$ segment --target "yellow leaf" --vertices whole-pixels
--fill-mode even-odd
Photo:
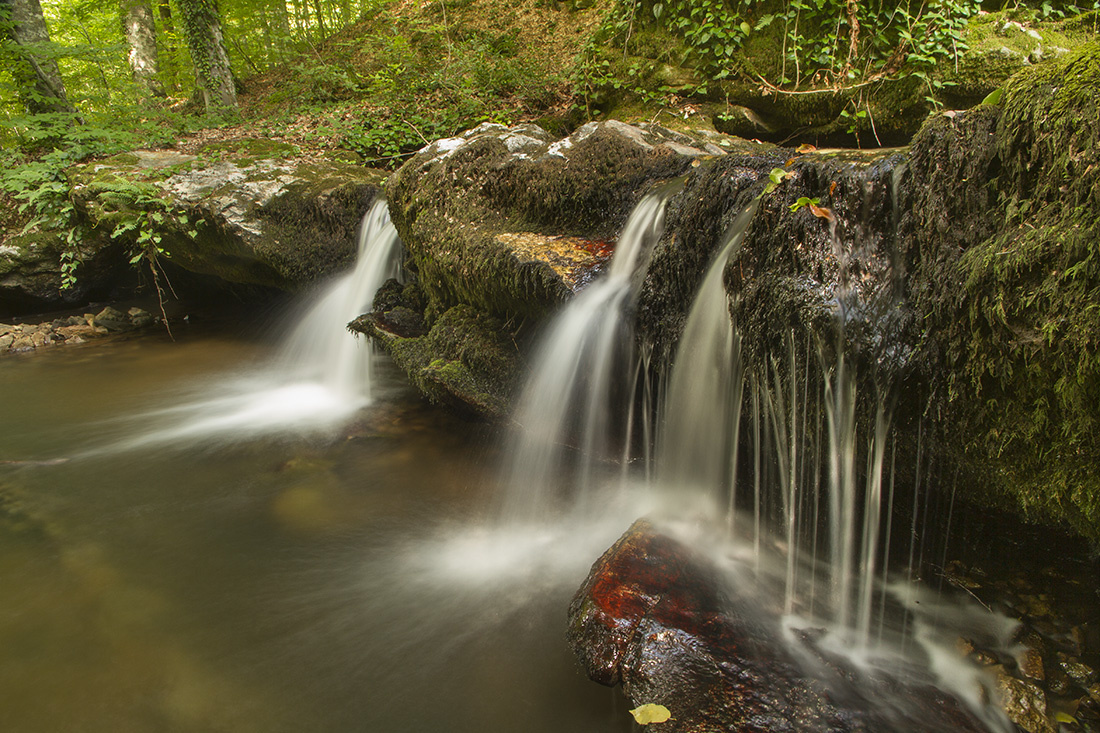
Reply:
[[[1075,718],[1067,713],[1062,712],[1057,712],[1054,717],[1057,723],[1062,723],[1072,724],[1077,722]]]
[[[659,723],[667,721],[671,718],[671,713],[665,706],[657,704],[644,704],[630,711],[638,725],[647,725],[651,723]]]

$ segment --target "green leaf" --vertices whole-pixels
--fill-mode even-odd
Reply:
[[[800,197],[794,204],[791,204],[789,208],[791,212],[795,212],[804,206],[813,205],[817,206],[820,202],[819,198]]]
[[[656,20],[660,19],[663,13],[664,9],[664,5],[660,3],[654,5],[652,9],[653,15]]]
[[[1001,103],[1003,94],[1003,89],[999,88],[993,91],[984,98],[981,103],[983,105],[997,105]]]
[[[669,709],[662,705],[649,703],[650,704],[644,704],[630,711],[636,722],[640,725],[647,725],[653,723],[661,723],[671,719],[671,714]]]
[[[746,21],[742,21],[740,25],[741,30],[743,31],[746,36],[750,34],[752,30],[752,26]]]

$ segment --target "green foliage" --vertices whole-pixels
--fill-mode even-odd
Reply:
[[[820,199],[817,197],[811,198],[803,196],[798,198],[795,202],[788,207],[791,212],[795,212],[804,207],[809,206],[816,206],[820,204]]]
[[[436,138],[451,135],[486,121],[510,123],[528,106],[537,107],[551,103],[563,85],[560,79],[512,53],[515,40],[507,35],[495,36],[471,31],[461,34],[429,19],[409,19],[361,40],[371,51],[369,62],[356,67],[349,61],[314,67],[312,72],[295,80],[295,86],[308,82],[313,86],[312,100],[319,103],[360,94],[369,104],[328,115],[307,135],[317,138],[339,138],[341,145],[362,155],[369,164],[396,167],[403,158]],[[287,97],[297,93],[288,88]]]

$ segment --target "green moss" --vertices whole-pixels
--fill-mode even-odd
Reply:
[[[1056,63],[1022,71],[1007,84],[1002,110],[981,110],[970,124],[977,132],[986,170],[949,169],[951,156],[943,152],[932,188],[942,184],[946,200],[928,210],[928,216],[966,221],[962,228],[929,223],[949,231],[942,241],[926,247],[917,268],[927,268],[928,291],[913,293],[928,314],[929,338],[926,348],[940,348],[952,438],[977,474],[985,475],[990,496],[1013,505],[1029,517],[1068,522],[1085,535],[1100,540],[1100,486],[1095,473],[1100,457],[1096,407],[1100,400],[1100,41],[1093,41]],[[920,144],[931,150],[935,137],[951,131],[930,126]],[[915,163],[922,169],[931,163],[917,156]]]
[[[385,319],[384,313],[357,319],[351,327],[372,337],[409,376],[418,389],[433,401],[492,419],[502,419],[506,413],[515,383],[517,350],[507,327],[497,319],[480,312],[468,305],[460,305],[448,310],[440,316],[425,335],[414,337],[399,337],[380,326]],[[383,289],[382,300],[376,300],[376,307],[390,306],[394,309],[405,307],[398,304],[396,288]]]
[[[241,165],[249,165],[261,160],[281,160],[294,157],[301,151],[294,145],[270,139],[253,138],[214,142],[203,146],[199,151],[201,156],[208,158],[228,158]]]

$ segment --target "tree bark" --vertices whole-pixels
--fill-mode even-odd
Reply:
[[[128,58],[135,81],[148,96],[165,96],[164,89],[158,77],[159,72],[155,22],[152,8],[148,0],[121,0],[121,14],[127,41],[130,47]]]
[[[0,12],[8,16],[4,30],[16,45],[12,73],[16,80],[23,103],[29,113],[61,112],[76,114],[76,108],[69,102],[56,60],[42,52],[42,45],[50,42],[49,31],[38,0],[0,0]]]
[[[173,92],[179,89],[179,71],[180,61],[178,57],[178,48],[175,41],[176,36],[171,7],[168,0],[158,0],[158,12],[160,19],[162,33],[160,37],[163,44],[164,52],[161,65],[169,87]]]
[[[238,112],[238,105],[236,92],[222,31],[216,0],[176,0],[183,28],[183,33],[189,48],[196,72],[196,78],[207,112]]]

